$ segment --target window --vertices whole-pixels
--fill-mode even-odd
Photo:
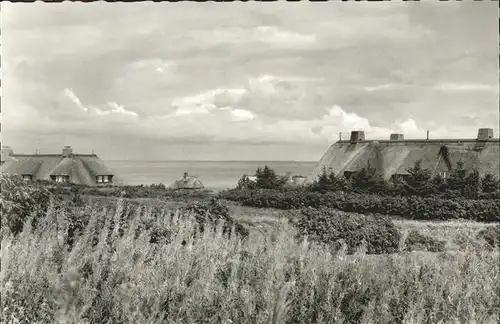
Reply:
[[[69,181],[69,176],[63,175],[56,175],[55,177],[55,181],[59,183],[64,183]]]
[[[110,183],[111,181],[111,177],[113,176],[107,175],[101,175],[97,176],[97,183],[101,184],[104,183]]]
[[[30,175],[22,175],[24,181],[30,181],[32,180],[32,176]]]
[[[441,171],[440,173],[440,177],[443,179],[447,179],[447,177],[448,173],[445,171]]]

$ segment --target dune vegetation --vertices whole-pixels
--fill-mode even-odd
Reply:
[[[17,178],[2,176],[2,194],[1,276],[2,286],[1,313],[2,323],[497,323],[500,319],[499,268],[498,225],[472,222],[421,222],[345,212],[332,209],[303,208],[286,211],[253,208],[225,202],[215,197],[172,207],[167,201],[145,200],[140,201],[123,197],[106,200],[72,195],[57,194],[40,186],[25,184]],[[252,215],[261,220],[267,230],[257,232],[250,224]]]

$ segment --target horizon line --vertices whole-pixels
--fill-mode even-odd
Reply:
[[[313,160],[173,160],[165,159],[167,160],[161,159],[148,160],[134,159],[104,159],[102,160],[110,162],[115,161],[120,161],[143,162],[305,162],[309,163],[313,162],[317,162],[319,161]]]

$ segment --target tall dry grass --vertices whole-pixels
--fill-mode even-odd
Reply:
[[[65,244],[68,224],[68,215],[51,207],[40,225],[33,229],[28,222],[20,236],[3,236],[1,250],[1,275],[2,287],[1,314],[3,323],[292,323],[495,323],[500,319],[498,250],[486,251],[467,249],[458,252],[438,254],[398,254],[382,256],[366,256],[362,246],[355,255],[346,255],[344,251],[332,251],[304,240],[300,242],[293,240],[293,229],[283,221],[278,223],[271,236],[251,235],[244,240],[223,235],[221,223],[193,237],[198,228],[190,216],[176,212],[173,217],[156,217],[149,212],[138,214],[125,224],[119,220],[122,201],[115,212],[89,206],[84,211],[89,217],[88,224],[71,249]],[[169,240],[150,243],[148,230],[135,235],[140,217],[150,218],[159,226],[173,233]]]

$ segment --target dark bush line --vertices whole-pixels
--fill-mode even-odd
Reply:
[[[364,194],[336,192],[320,193],[300,190],[283,192],[275,190],[240,190],[235,189],[225,191],[219,194],[220,198],[238,202],[246,206],[283,209],[297,209],[305,207],[320,208],[324,207],[333,208],[344,211],[365,214],[381,214],[398,216],[411,219],[426,220],[436,220],[465,219],[486,222],[498,222],[500,218],[500,201],[496,200],[443,199],[439,198],[410,196],[406,197],[396,197]]]
[[[350,213],[324,208],[320,209],[308,208],[304,208],[300,210],[300,216],[294,223],[298,231],[298,235],[302,236],[306,235],[314,241],[330,245],[335,249],[339,249],[341,242],[345,243],[347,248],[346,253],[353,254],[364,241],[367,254],[381,254],[398,252],[401,235],[399,231],[388,217]]]

